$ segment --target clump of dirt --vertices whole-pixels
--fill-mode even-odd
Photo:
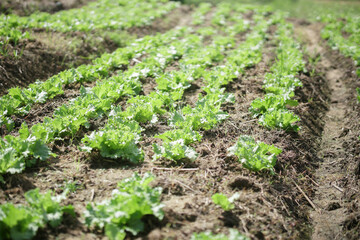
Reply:
[[[26,16],[38,11],[45,12],[54,13],[59,11],[73,8],[77,8],[85,5],[95,0],[5,0],[0,3],[0,13],[4,13],[7,14],[12,13],[23,16]]]

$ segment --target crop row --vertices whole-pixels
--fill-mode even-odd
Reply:
[[[305,64],[302,53],[300,49],[300,45],[292,39],[293,29],[292,31],[293,26],[285,21],[278,25],[277,36],[277,41],[279,41],[279,46],[277,50],[277,60],[270,69],[272,73],[266,73],[263,87],[266,93],[265,98],[257,98],[252,102],[250,110],[254,116],[259,118],[259,124],[270,129],[279,128],[289,131],[298,131],[299,127],[295,123],[300,120],[299,117],[286,108],[289,106],[295,106],[298,104],[296,100],[292,100],[295,94],[295,88],[303,86],[302,85],[301,81],[295,77],[300,71],[304,71]]]
[[[195,25],[200,25],[204,23],[205,21],[205,17],[207,13],[211,11],[212,7],[213,6],[209,3],[200,3],[198,7],[194,12],[193,14],[193,18],[192,23]]]
[[[179,3],[165,0],[114,0],[99,0],[84,7],[60,12],[54,14],[44,13],[35,13],[27,17],[20,17],[16,15],[0,15],[0,40],[3,45],[9,42],[15,44],[20,40],[31,36],[25,29],[40,28],[62,32],[77,31],[89,32],[93,30],[102,29],[106,30],[123,29],[127,29],[133,27],[149,25],[154,19],[160,17],[179,6]]]
[[[335,15],[325,15],[320,18],[326,25],[322,31],[321,36],[325,39],[327,39],[330,46],[334,49],[338,49],[344,56],[350,57],[354,60],[354,64],[358,67],[357,74],[360,78],[360,17],[346,17],[345,20],[339,18]],[[348,35],[346,38],[344,34]]]
[[[271,68],[271,72],[266,74],[263,87],[266,93],[265,97],[255,99],[251,104],[250,111],[254,117],[258,117],[260,125],[270,129],[277,128],[283,129],[286,131],[298,131],[299,127],[295,123],[301,119],[286,108],[289,106],[297,106],[297,101],[292,99],[296,87],[302,86],[302,84],[295,76],[300,71],[304,71],[304,63],[302,53],[299,44],[292,39],[293,32],[291,24],[286,23],[283,17],[279,16],[276,35],[276,39],[278,43],[277,54],[277,59]],[[228,149],[230,154],[238,157],[244,167],[255,172],[266,169],[273,173],[273,168],[276,164],[277,156],[283,151],[275,146],[260,142],[256,142],[254,138],[250,136],[242,135],[233,147]]]

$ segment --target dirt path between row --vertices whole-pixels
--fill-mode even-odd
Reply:
[[[321,24],[314,24],[302,26],[298,24],[296,30],[299,36],[307,45],[308,54],[314,58],[320,57],[316,68],[321,70],[321,74],[323,74],[330,89],[329,104],[329,109],[323,120],[325,122],[320,144],[317,155],[321,161],[318,168],[314,173],[315,179],[313,187],[316,193],[311,198],[316,208],[309,212],[313,227],[312,236],[312,240],[341,239],[346,239],[343,226],[347,216],[347,206],[349,203],[348,199],[344,198],[344,190],[342,186],[342,181],[351,173],[344,165],[348,164],[350,160],[345,158],[347,146],[343,144],[346,136],[344,130],[349,119],[349,112],[353,111],[349,100],[352,96],[352,92],[355,91],[354,86],[350,89],[346,82],[348,77],[346,74],[349,70],[345,64],[341,64],[333,59],[338,53],[329,49],[321,38],[320,34],[321,28]]]
[[[342,198],[342,191],[338,186],[338,181],[344,177],[345,173],[342,171],[340,162],[343,160],[345,150],[342,144],[342,140],[341,135],[344,128],[344,122],[346,110],[350,107],[346,104],[347,90],[342,81],[344,69],[339,68],[335,68],[326,73],[326,78],[332,91],[330,109],[325,117],[325,125],[321,143],[321,148],[318,153],[318,157],[324,160],[315,174],[317,179],[318,187],[315,195],[314,202],[320,209],[311,213],[314,225],[313,239],[343,239],[341,226],[346,217],[346,210]]]

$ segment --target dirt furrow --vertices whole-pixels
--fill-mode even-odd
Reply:
[[[317,150],[317,156],[320,161],[319,165],[314,174],[315,181],[313,185],[314,193],[311,199],[316,208],[310,211],[310,216],[313,227],[311,239],[315,240],[338,239],[353,239],[353,237],[346,237],[346,230],[343,226],[348,216],[348,207],[351,202],[344,194],[347,190],[344,184],[347,178],[353,174],[347,166],[352,162],[351,158],[346,157],[349,150],[347,145],[343,144],[347,138],[345,130],[354,110],[351,102],[355,91],[354,84],[350,84],[352,76],[348,74],[351,64],[343,64],[347,60],[343,57],[339,57],[339,53],[327,47],[325,42],[320,38],[321,24],[311,24],[297,23],[297,33],[306,43],[309,56],[315,57],[319,60],[316,65],[318,70],[323,74],[330,91],[328,103],[328,110],[323,118],[324,125],[319,146]]]
[[[338,181],[343,178],[346,173],[342,170],[341,165],[346,150],[342,145],[342,140],[341,135],[345,126],[344,122],[346,111],[349,107],[347,103],[347,90],[342,82],[344,69],[336,68],[327,72],[326,77],[332,92],[330,97],[331,101],[330,108],[325,117],[325,124],[320,149],[318,153],[318,157],[323,160],[315,175],[319,186],[315,194],[314,202],[319,209],[311,213],[314,225],[314,230],[312,236],[314,240],[321,239],[343,239],[341,232],[341,226],[346,216],[345,203],[342,199],[342,190],[338,186]]]

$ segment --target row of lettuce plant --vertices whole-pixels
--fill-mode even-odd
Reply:
[[[201,89],[207,94],[204,96],[200,95],[195,107],[188,105],[178,110],[171,111],[168,123],[173,129],[155,137],[163,140],[163,145],[154,144],[154,159],[162,158],[174,161],[186,160],[194,161],[198,155],[190,145],[201,140],[201,135],[200,130],[209,130],[228,117],[228,114],[221,110],[221,105],[226,102],[234,102],[234,96],[225,92],[224,86],[229,83],[248,67],[252,66],[261,60],[261,54],[266,32],[268,28],[272,23],[271,21],[266,21],[261,14],[254,17],[257,21],[257,25],[253,27],[252,32],[247,36],[247,40],[235,49],[230,50],[226,60],[226,64],[217,66],[209,70],[203,69],[199,74],[207,85]],[[224,46],[231,46],[230,43]]]
[[[213,14],[211,22],[214,26],[220,27],[222,31],[228,34],[236,34],[243,31],[245,26],[245,29],[250,22],[242,17],[241,13],[249,12],[254,10],[258,14],[262,15],[262,13],[267,12],[267,8],[263,7],[256,8],[250,5],[237,4],[233,4],[225,2],[221,2],[223,3],[218,4],[216,10]],[[232,21],[231,25],[227,24]],[[235,12],[238,14],[233,14]]]
[[[24,89],[21,89],[17,87],[9,89],[9,94],[0,98],[0,126],[5,125],[8,131],[12,130],[15,124],[11,116],[16,114],[19,115],[26,115],[34,104],[40,104],[63,93],[64,91],[64,87],[72,83],[80,83],[93,81],[107,77],[112,74],[113,71],[128,65],[130,60],[140,54],[143,49],[160,46],[166,39],[160,39],[158,34],[156,37],[149,36],[139,39],[130,46],[123,48],[121,48],[110,54],[107,53],[97,59],[95,59],[91,65],[82,65],[75,69],[69,69],[49,78],[47,81],[43,82],[38,81]],[[244,21],[239,21],[240,25],[234,33],[244,31],[249,25]],[[160,35],[170,41],[172,37],[165,35]],[[205,34],[209,29],[201,29],[201,34]]]
[[[301,120],[289,110],[287,109],[287,105],[294,106],[298,104],[296,100],[292,100],[295,94],[294,92],[296,87],[302,86],[301,82],[294,76],[299,72],[304,70],[304,63],[300,49],[299,44],[295,42],[292,36],[292,25],[286,23],[282,14],[278,14],[277,22],[278,22],[276,36],[278,44],[277,53],[277,60],[271,68],[271,73],[266,73],[263,87],[266,93],[265,97],[255,99],[251,104],[250,111],[254,117],[259,117],[259,123],[264,126],[270,129],[275,128],[280,128],[289,131],[298,131],[299,127],[293,123]],[[257,172],[265,169],[274,174],[273,169],[276,163],[277,157],[282,151],[282,150],[274,146],[259,141],[255,141],[253,137],[245,135],[241,135],[236,143],[228,149],[230,156],[236,156],[245,168]]]
[[[15,114],[20,115],[24,115],[28,113],[34,104],[39,104],[44,103],[48,100],[64,93],[64,88],[68,85],[74,83],[81,83],[94,81],[104,79],[112,75],[114,71],[129,65],[130,60],[138,58],[146,52],[161,46],[167,44],[173,40],[173,37],[177,35],[179,30],[168,31],[166,34],[158,34],[154,36],[147,36],[137,40],[128,47],[118,49],[112,53],[106,53],[93,61],[93,64],[89,65],[82,65],[75,69],[65,70],[43,82],[38,81],[24,89],[17,87],[9,89],[9,94],[6,95],[0,98],[0,126],[5,125],[10,132],[14,127],[14,122],[11,116]]]
[[[198,41],[190,35],[186,40],[180,39],[189,34],[187,29],[181,29],[172,31],[171,36],[171,44],[159,45],[157,49],[152,48],[144,49],[141,54],[149,54],[143,61],[126,71],[110,78],[97,82],[96,86],[91,89],[81,88],[79,97],[70,100],[69,104],[64,104],[55,111],[52,118],[46,117],[42,123],[35,124],[30,129],[24,123],[19,131],[19,136],[8,135],[0,140],[0,174],[21,172],[27,166],[33,165],[37,159],[44,160],[48,158],[51,154],[47,145],[57,139],[68,137],[73,137],[79,131],[80,127],[89,127],[89,120],[102,117],[110,110],[112,105],[119,99],[124,96],[137,95],[141,90],[141,79],[153,76],[163,71],[170,62],[179,57],[182,51],[186,51],[186,45],[193,41]]]
[[[344,55],[353,59],[354,63],[357,68],[357,74],[360,78],[360,17],[349,16],[344,19],[338,19],[341,17],[333,14],[331,14],[320,16],[320,20],[326,24],[321,33],[322,38],[327,39],[328,43],[333,49],[337,49]],[[346,37],[344,36],[344,32],[349,36]]]
[[[320,17],[319,18],[322,22],[326,24],[321,33],[322,38],[326,39],[329,45],[334,49],[338,49],[344,56],[353,58],[354,64],[357,68],[356,73],[360,78],[360,17],[349,16],[338,16],[334,14],[328,14]],[[356,88],[358,96],[357,94],[359,100],[360,92],[360,88]],[[345,37],[343,33],[344,32],[349,36]],[[346,20],[341,19],[339,20],[340,17],[344,18]]]
[[[29,38],[30,34],[25,29],[40,28],[62,32],[77,31],[87,32],[99,29],[109,30],[122,29],[126,29],[134,27],[149,25],[154,19],[162,16],[179,6],[178,2],[163,0],[100,0],[90,3],[86,6],[79,8],[62,11],[54,14],[44,13],[35,13],[27,17],[22,17],[15,15],[0,15],[0,37],[2,44],[9,43],[16,44],[20,39]]]
[[[266,73],[263,87],[266,93],[265,97],[255,99],[251,104],[250,112],[252,113],[254,117],[258,117],[260,125],[270,129],[278,128],[283,129],[286,131],[298,131],[300,127],[295,124],[301,119],[286,107],[289,106],[297,106],[297,101],[292,99],[295,95],[295,88],[303,86],[302,85],[301,81],[295,77],[301,71],[305,71],[305,64],[300,46],[293,38],[293,28],[292,24],[284,22],[278,25],[277,33],[277,40],[279,43],[277,50],[277,59],[270,69],[272,73]]]
[[[201,41],[195,45],[187,43],[188,49],[179,61],[180,70],[169,72],[165,72],[155,78],[157,85],[155,91],[146,96],[136,96],[128,101],[128,106],[124,112],[119,108],[115,108],[110,115],[107,125],[102,129],[89,135],[84,137],[82,141],[85,145],[82,149],[89,151],[95,149],[99,150],[102,156],[106,157],[127,159],[133,162],[138,162],[143,160],[143,156],[142,152],[136,145],[140,138],[141,130],[139,123],[156,122],[159,115],[167,114],[167,109],[174,109],[174,103],[182,98],[184,90],[190,87],[190,83],[196,79],[200,78],[205,68],[212,66],[214,63],[222,61],[224,57],[222,53],[226,49],[234,45],[234,38],[227,38],[220,36],[213,36],[213,43],[208,46],[201,46]],[[209,28],[212,32],[216,32],[216,29]]]

